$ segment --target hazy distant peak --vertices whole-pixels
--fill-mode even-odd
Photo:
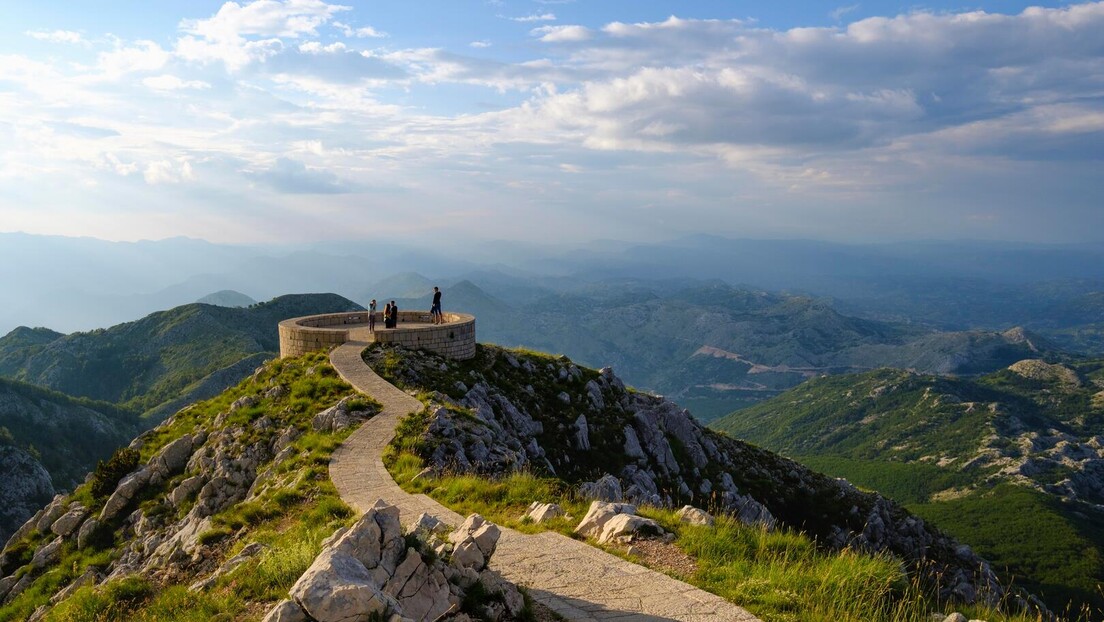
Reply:
[[[257,301],[250,297],[234,290],[222,290],[209,294],[197,300],[197,303],[226,307],[246,307],[256,303]]]

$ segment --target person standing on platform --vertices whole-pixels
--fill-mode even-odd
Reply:
[[[433,289],[434,291],[431,310],[431,315],[433,324],[443,324],[443,316],[441,306],[441,301],[442,293],[436,285]]]
[[[377,303],[375,299],[372,299],[369,306],[368,311],[369,311],[368,318],[369,329],[370,333],[375,333],[375,316],[377,309]]]
[[[390,303],[386,303],[383,316],[384,322],[384,328],[391,328],[392,307]]]
[[[397,324],[399,320],[398,311],[396,302],[393,299],[390,304],[391,304],[391,318],[392,316],[391,324],[391,328],[397,328]]]

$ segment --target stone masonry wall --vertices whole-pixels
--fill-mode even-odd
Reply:
[[[471,358],[476,354],[475,319],[473,315],[454,313],[444,313],[446,324],[432,326],[430,314],[424,311],[400,311],[398,328],[392,329],[383,329],[382,314],[377,312],[376,332],[369,332],[367,326],[368,312],[357,312],[309,316],[284,320],[279,325],[280,349],[281,357],[296,357],[309,352],[328,349],[352,340],[374,343],[392,343],[415,349],[429,350],[447,357],[461,360]]]

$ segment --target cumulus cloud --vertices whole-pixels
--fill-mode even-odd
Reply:
[[[470,42],[468,46],[479,49],[487,48],[492,46],[492,43],[488,40],[479,40]]]
[[[175,52],[184,59],[206,63],[221,62],[230,70],[238,70],[252,62],[265,59],[278,53],[284,46],[282,38],[294,39],[307,35],[318,35],[317,29],[328,22],[339,12],[349,10],[349,7],[328,4],[319,0],[257,0],[243,5],[233,2],[224,3],[217,13],[210,18],[181,21],[180,29],[187,34],[177,41]]]

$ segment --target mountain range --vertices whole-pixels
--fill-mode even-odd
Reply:
[[[936,376],[891,369],[814,379],[777,397],[712,422],[714,428],[783,453],[827,473],[887,494],[972,545],[982,554],[1052,602],[1101,608],[1104,600],[1097,588],[1104,580],[1104,534],[1099,527],[1104,518],[1104,360],[1056,364],[1028,358],[996,372],[975,378]]]

